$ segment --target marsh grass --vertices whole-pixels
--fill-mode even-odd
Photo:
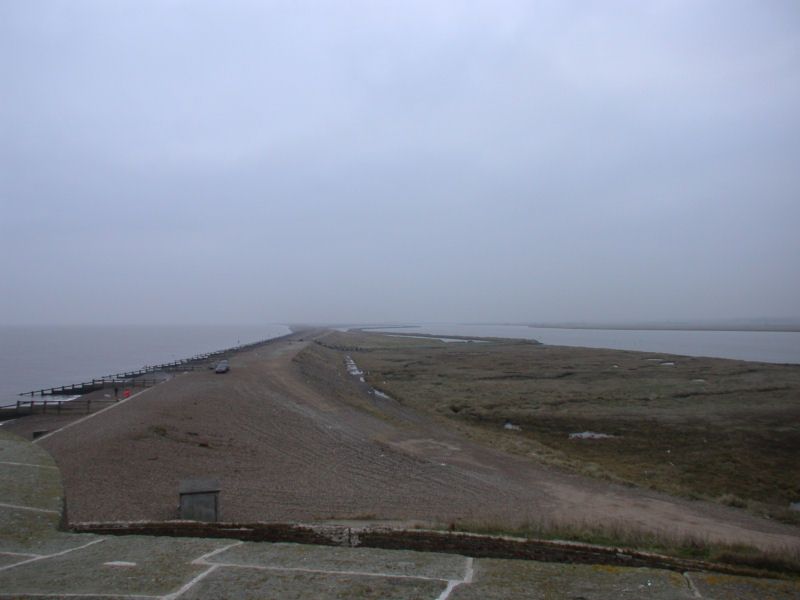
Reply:
[[[800,525],[800,514],[788,509],[790,502],[800,501],[800,461],[796,460],[800,441],[800,366],[701,358],[612,350],[539,346],[515,340],[494,340],[479,344],[442,342],[434,339],[403,338],[363,332],[337,332],[325,337],[328,342],[358,349],[350,353],[366,374],[367,381],[402,403],[449,422],[480,443],[585,474],[690,498],[712,501]],[[571,440],[568,434],[587,430],[611,434],[615,437],[598,440]],[[506,420],[522,428],[518,431],[505,430]]]
[[[788,510],[788,503],[800,495],[794,453],[800,446],[800,432],[783,430],[781,422],[745,422],[724,424],[700,418],[683,422],[669,420],[617,418],[607,415],[598,418],[544,414],[538,417],[522,415],[511,417],[523,430],[518,436],[531,438],[553,451],[554,460],[560,459],[562,464],[587,474],[632,484],[694,499],[703,499],[796,523],[798,514]],[[587,430],[612,433],[614,438],[595,440],[576,440],[568,438],[570,432]],[[472,419],[489,437],[501,429],[501,422]]]

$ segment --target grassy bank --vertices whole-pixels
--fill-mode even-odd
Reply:
[[[447,525],[446,530],[492,535],[511,536],[529,539],[570,541],[660,554],[677,558],[698,560],[752,570],[752,574],[756,575],[800,578],[800,553],[791,549],[769,552],[748,546],[736,546],[716,544],[697,536],[679,536],[663,531],[658,532],[637,530],[624,523],[591,524],[587,523],[544,521],[531,522],[511,529],[504,525],[485,522],[465,522]]]

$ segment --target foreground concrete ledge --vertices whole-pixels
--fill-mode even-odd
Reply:
[[[679,572],[712,572],[739,576],[776,578],[776,573],[767,573],[754,568],[680,558],[622,548],[570,542],[420,529],[403,529],[371,526],[359,527],[336,525],[292,523],[213,523],[175,520],[160,522],[87,522],[70,524],[70,530],[76,533],[90,533],[102,535],[141,535],[187,537],[224,538],[255,542],[275,542],[358,548],[372,548],[454,554],[477,558],[516,559],[555,563],[641,567]]]

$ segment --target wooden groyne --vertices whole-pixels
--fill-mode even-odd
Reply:
[[[148,385],[152,385],[164,379],[155,379],[149,380],[141,378],[141,376],[150,373],[154,373],[158,370],[139,371],[100,378],[86,382],[64,386],[44,389],[18,394],[21,396],[31,397],[58,396],[70,396],[83,395],[95,391],[107,388],[122,387],[126,386],[135,387]],[[147,380],[147,384],[143,383]]]
[[[66,399],[54,399],[50,396],[35,398],[28,400],[19,400],[14,404],[0,406],[0,419],[4,416],[23,416],[33,414],[46,414],[79,413],[89,413],[124,399],[125,395],[117,393],[113,395],[107,394],[103,397],[94,397],[90,395],[70,397]],[[121,383],[117,389],[130,392],[131,388],[141,387],[145,388],[161,383],[164,379],[137,379]]]
[[[208,362],[227,358],[229,354],[251,348],[271,340],[263,340],[253,343],[229,348],[161,364],[143,367],[137,370],[108,375],[85,382],[63,386],[47,388],[20,393],[20,396],[38,397],[58,395],[80,395],[101,389],[129,384],[131,380],[155,373],[181,372],[206,369]]]
[[[31,414],[35,412],[47,412],[49,408],[60,414],[67,404],[86,404],[85,411],[90,413],[92,404],[98,405],[119,400],[119,390],[126,388],[149,387],[166,380],[169,376],[157,377],[158,374],[166,375],[170,373],[200,370],[204,370],[217,361],[228,358],[231,354],[246,350],[287,336],[278,337],[232,347],[212,352],[199,354],[188,358],[155,365],[145,366],[137,370],[108,375],[80,383],[41,389],[20,393],[20,397],[31,398],[27,400],[20,400],[12,404],[0,405],[0,413],[7,411],[12,412],[16,415]],[[114,398],[106,399],[84,400],[71,399],[67,400],[53,398],[67,396],[81,396],[105,389],[115,389]]]

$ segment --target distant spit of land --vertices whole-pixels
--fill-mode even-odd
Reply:
[[[653,322],[635,323],[597,323],[575,322],[551,323],[526,323],[527,327],[536,328],[559,329],[625,330],[646,330],[653,331],[657,330],[692,331],[731,331],[754,332],[800,332],[800,319],[796,320],[776,321],[748,321],[712,322]]]
[[[745,332],[800,332],[800,318],[788,318],[786,319],[760,319],[675,321],[637,322],[588,322],[582,321],[546,322],[489,322],[457,323],[461,325],[471,325],[490,326],[494,325],[509,326],[524,326],[532,328],[553,329],[617,330],[648,331],[706,331]],[[420,324],[390,324],[339,324],[335,326],[342,329],[374,330],[405,329],[418,327]]]

